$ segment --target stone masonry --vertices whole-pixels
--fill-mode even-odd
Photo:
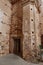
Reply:
[[[13,38],[20,38],[21,42],[21,48],[20,46],[22,56],[25,60],[29,60],[34,57],[38,55],[39,51],[40,51],[39,46],[41,44],[40,35],[40,18],[39,20],[40,16],[40,4],[39,0],[35,1],[37,0],[19,0],[14,4],[12,6],[10,2],[6,0],[7,1],[3,0],[0,0],[0,54],[1,56],[4,55],[8,54],[10,50],[10,53],[13,53],[14,45],[15,44]],[[38,1],[39,4],[37,4]]]
[[[9,53],[9,36],[10,30],[11,18],[10,20],[11,16],[11,4],[6,0],[7,1],[3,0],[0,0],[0,56],[5,55]]]
[[[36,5],[35,7],[35,2],[33,1],[25,2],[27,1],[23,2],[19,1],[18,2],[14,4],[12,10],[13,10],[12,15],[12,20],[11,31],[11,35],[10,48],[11,53],[13,50],[14,43],[12,37],[17,37],[15,38],[21,37],[22,41],[21,42],[21,47],[22,55],[24,59],[29,60],[30,58],[35,56],[36,55],[37,57],[39,50],[39,45],[41,44],[40,39],[40,32],[39,19],[39,9],[37,9]],[[22,35],[24,36],[21,36]],[[11,50],[12,50],[12,51],[11,52]]]

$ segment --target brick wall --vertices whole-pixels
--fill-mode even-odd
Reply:
[[[11,31],[10,44],[10,52],[13,52],[13,48],[14,46],[13,47],[14,43],[13,37],[17,39],[18,38],[20,38],[21,40],[22,36],[22,9],[21,2],[19,1],[13,5],[12,8],[12,18],[11,27]]]
[[[22,43],[21,41],[22,46],[21,44],[23,58],[27,59],[25,60],[30,60],[28,59],[32,58],[32,55],[33,57],[35,53],[37,53],[38,48],[39,50],[40,40],[40,32],[39,27],[40,29],[39,24],[39,14],[38,10],[35,5],[36,4],[31,4],[33,3],[29,2],[26,4],[24,3],[22,7],[21,2],[18,2],[13,5],[12,14],[12,19],[11,32],[11,37],[10,41],[11,39],[10,43],[11,41],[10,46],[10,52],[12,50],[13,52],[14,41],[12,37],[16,37],[16,38],[22,35],[22,34],[24,35],[20,38],[22,38]],[[35,51],[37,52],[34,52]]]
[[[22,30],[22,24],[21,26],[22,22],[21,23],[22,19],[22,7],[20,2],[18,2],[13,5],[12,14],[12,24],[11,28],[12,26],[11,33],[11,34],[18,35],[16,34],[20,35],[22,32],[21,28]]]

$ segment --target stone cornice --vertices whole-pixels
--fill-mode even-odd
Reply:
[[[22,0],[22,5],[29,3],[28,2],[35,5],[39,12],[40,14],[40,12],[41,0]]]
[[[24,5],[28,3],[29,2],[36,5],[37,8],[40,13],[41,0],[8,0],[13,4],[14,4],[20,1],[22,5]]]

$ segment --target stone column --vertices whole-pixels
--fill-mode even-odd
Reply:
[[[37,49],[40,44],[40,36],[39,23],[39,13],[37,9],[35,5],[35,3],[30,3],[32,2],[29,3],[25,6],[23,6],[23,58],[26,58],[24,59],[29,60],[29,58],[31,58],[35,59],[35,57],[37,54]],[[37,10],[37,12],[35,11]],[[30,53],[29,54],[29,52],[30,52]]]
[[[22,26],[23,34],[23,58],[27,60],[28,62],[31,56],[31,37],[30,33],[31,35],[30,31],[30,27],[31,29],[30,24],[30,4],[29,3],[23,6],[23,28]]]

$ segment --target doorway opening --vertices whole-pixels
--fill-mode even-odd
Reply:
[[[41,36],[41,46],[43,49],[43,33]]]
[[[19,38],[13,38],[14,42],[14,44],[13,53],[17,55],[21,56],[21,39]]]

